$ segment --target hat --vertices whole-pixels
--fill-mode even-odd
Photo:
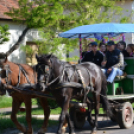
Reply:
[[[107,45],[109,46],[114,45],[115,45],[114,41],[108,41]]]
[[[89,43],[93,46],[93,45],[97,46],[98,45],[97,42],[93,42]]]

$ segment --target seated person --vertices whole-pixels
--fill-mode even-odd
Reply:
[[[82,59],[86,53],[92,51],[91,44],[89,42],[88,46],[87,51],[82,52]]]
[[[107,82],[109,83],[113,83],[115,77],[117,76],[121,76],[123,75],[123,71],[122,71],[124,67],[124,57],[122,53],[119,51],[121,50],[115,49],[115,45],[113,41],[109,41],[107,44],[106,60],[107,61],[102,62],[102,66],[103,65],[105,69],[102,69],[103,73],[105,73],[107,77]]]
[[[128,44],[127,47],[128,57],[134,57],[134,44]]]
[[[120,51],[123,53],[124,57],[129,57],[129,55],[127,51],[125,50],[126,48],[126,43],[123,41],[119,41],[117,44]]]
[[[92,51],[86,53],[81,61],[82,62],[89,62],[87,61],[95,63],[96,65],[101,66],[101,64],[104,58],[104,56],[101,52],[97,50],[97,44],[98,46],[97,42],[93,42],[89,43],[91,44]]]
[[[99,48],[100,50],[104,55],[106,52],[106,44],[102,42],[99,44]]]

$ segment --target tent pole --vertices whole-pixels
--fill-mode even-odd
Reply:
[[[123,32],[122,37],[122,41],[125,41],[125,36]]]
[[[80,61],[82,58],[82,41],[81,34],[79,34],[79,47],[80,57]]]

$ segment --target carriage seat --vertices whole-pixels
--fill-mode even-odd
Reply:
[[[125,71],[124,74],[121,76],[116,76],[114,81],[117,81],[125,79],[127,77],[127,73]]]

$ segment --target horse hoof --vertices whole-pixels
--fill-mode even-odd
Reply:
[[[33,134],[33,130],[30,129],[30,131],[28,128],[24,134]]]
[[[66,127],[62,127],[61,132],[62,130],[62,134],[64,134],[66,131]]]
[[[38,132],[37,134],[44,134],[47,130],[47,128],[41,128]]]
[[[33,134],[33,132],[26,132],[23,134]]]
[[[23,134],[33,134],[33,132],[26,132]]]
[[[91,132],[91,134],[96,134],[96,132]]]
[[[27,130],[24,124],[20,124],[21,126],[17,128],[20,130],[24,133],[26,133]]]

